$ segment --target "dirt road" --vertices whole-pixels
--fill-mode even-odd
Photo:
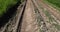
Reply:
[[[43,8],[46,8],[51,15],[55,16],[57,20],[60,20],[59,16],[60,16],[60,13],[55,10],[55,9],[53,9],[50,6],[44,3],[42,0],[36,0],[37,2],[35,2],[35,0],[29,0],[27,1],[27,5],[25,10],[24,17],[23,17],[23,20],[22,20],[23,22],[21,27],[22,27],[21,32],[34,32],[34,31],[37,32],[35,30],[40,27],[38,25],[41,24],[40,28],[43,32],[53,32],[54,31],[55,32],[56,29],[52,26],[53,25],[47,22],[49,20],[46,15],[44,14],[43,10],[41,8],[40,9],[38,4],[42,5]],[[36,13],[34,12],[34,8],[37,8],[38,10],[36,11],[37,12],[37,15],[35,15]],[[37,24],[37,21],[39,22],[40,21],[41,23]],[[38,16],[37,18],[37,21],[36,21],[36,16]],[[34,22],[35,22],[35,24],[37,24],[37,25],[34,25]],[[39,30],[37,30],[38,32],[41,32]],[[30,23],[33,23],[33,24],[30,24]],[[35,29],[35,27],[38,27]],[[34,2],[34,4],[32,4]],[[35,7],[33,5],[35,5]],[[34,1],[32,2],[32,1]],[[40,18],[40,17],[42,17]],[[38,11],[38,12],[37,11]],[[40,15],[40,16],[39,16]],[[39,18],[38,17],[39,17]],[[41,20],[42,19],[42,20]]]
[[[21,5],[21,7],[18,9],[19,11],[17,13],[16,17],[13,20],[10,20],[10,21],[14,21],[6,25],[6,27],[3,30],[2,32],[6,31],[5,32],[16,32],[17,31],[17,32],[60,32],[55,28],[55,26],[51,24],[57,24],[57,21],[60,24],[59,20],[60,21],[60,13],[58,11],[56,11],[56,9],[52,8],[51,6],[43,2],[43,0],[28,0],[26,2],[24,5]],[[45,15],[49,13],[49,17]],[[50,22],[47,22],[51,20],[51,23]],[[51,19],[48,18],[50,17]],[[48,10],[48,13],[47,13]],[[25,11],[23,12],[23,11]],[[54,15],[52,16],[52,15]],[[23,6],[23,7],[22,6]],[[22,7],[22,8],[21,7]],[[20,8],[21,8],[21,9]],[[52,19],[53,18],[53,19]],[[51,19],[52,19],[52,20]],[[15,23],[14,23],[15,22]]]
[[[31,0],[27,0],[27,4],[25,10],[22,22],[21,31],[22,32],[38,32],[38,28],[37,30],[38,27],[35,14],[34,12],[34,8],[32,3]]]

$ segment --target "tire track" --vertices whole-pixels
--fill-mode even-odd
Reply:
[[[34,0],[31,1],[35,4],[35,10],[38,10],[36,11],[37,15],[36,13],[37,17],[37,21],[39,22],[40,26],[43,26],[39,28],[43,31],[41,32],[46,32],[48,29],[46,25],[46,21],[48,21],[47,17],[46,16],[43,12],[42,9],[40,9],[36,1]]]

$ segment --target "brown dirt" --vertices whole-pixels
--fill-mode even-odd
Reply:
[[[31,1],[32,0],[27,0],[27,3],[26,8],[24,14],[22,22],[21,31],[22,32],[38,32],[38,30],[37,27],[38,29],[37,23],[35,18],[37,18],[35,16],[34,9],[32,5],[33,5]]]

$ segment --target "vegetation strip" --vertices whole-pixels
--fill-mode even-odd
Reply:
[[[54,8],[60,11],[60,8],[58,7],[46,0],[43,1],[48,4],[49,5],[50,5]]]
[[[25,0],[0,0],[0,17],[4,15],[2,14],[5,14],[9,8],[14,7],[12,6],[16,5],[19,1],[20,3],[24,1]]]
[[[18,8],[20,8],[21,9],[21,11],[17,11],[16,15],[13,18],[11,18],[8,23],[6,23],[6,25],[4,27],[0,27],[3,28],[1,31],[2,32],[12,31],[15,30],[15,32],[17,31],[15,29],[17,29],[16,25],[17,25],[17,23],[19,24],[18,21],[19,21],[19,19],[17,20],[17,16],[21,17],[19,15],[21,15],[23,9],[25,4],[25,2],[22,3]],[[12,29],[12,30],[9,30],[8,28]],[[20,14],[18,13],[21,12]],[[13,27],[14,29],[12,29]],[[12,26],[10,27],[10,26]],[[18,9],[19,10],[19,9]],[[17,21],[17,22],[16,21]],[[12,24],[12,25],[11,25]]]
[[[60,0],[45,0],[54,5],[55,5],[55,6],[60,8]]]

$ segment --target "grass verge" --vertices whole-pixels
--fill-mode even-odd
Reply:
[[[55,6],[60,8],[60,0],[45,0],[54,5],[55,5]]]
[[[44,0],[44,2],[48,4],[49,5],[50,5],[54,8],[60,11],[60,6],[59,8],[57,4],[57,6],[52,3],[48,2],[50,1]],[[53,0],[53,2],[54,2],[54,1]]]
[[[7,8],[10,8],[15,5],[18,1],[21,1],[19,0],[0,0],[0,17],[5,13],[7,13],[5,12],[9,9]]]

